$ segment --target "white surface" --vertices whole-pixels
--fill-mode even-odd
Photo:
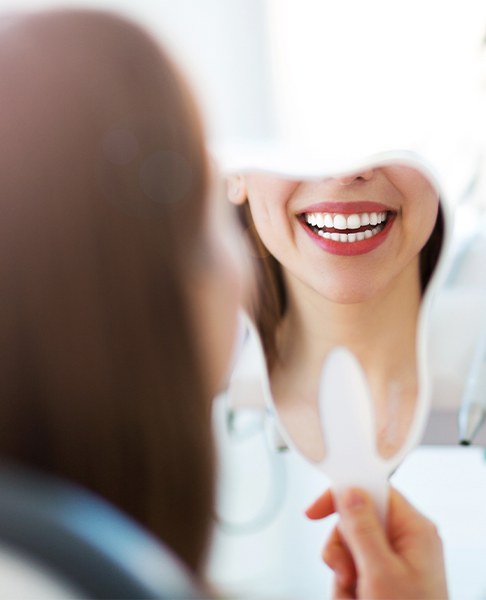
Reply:
[[[234,444],[228,436],[224,424],[224,412],[220,403],[217,412],[217,425],[219,434],[222,482],[221,491],[220,514],[232,524],[239,524],[240,533],[227,533],[221,528],[217,529],[213,554],[210,566],[210,576],[216,586],[236,596],[247,599],[253,598],[287,600],[323,597],[329,588],[330,580],[329,571],[320,560],[320,551],[330,524],[310,521],[304,515],[305,509],[327,485],[325,476],[307,464],[294,452],[267,452],[266,439],[255,426],[259,414],[254,411],[254,421],[249,415],[244,426],[249,435]],[[253,524],[262,513],[264,523],[255,528]]]
[[[326,477],[293,452],[269,454],[262,434],[249,435],[245,441],[232,443],[225,431],[223,413],[219,411],[217,422],[220,443],[222,476],[221,513],[240,523],[249,522],[261,509],[272,490],[276,493],[275,504],[281,503],[280,509],[274,508],[274,517],[255,531],[231,535],[219,528],[216,534],[210,569],[212,580],[223,589],[245,598],[292,600],[315,600],[330,597],[331,574],[319,557],[334,518],[324,522],[311,522],[304,516],[304,510],[329,485]],[[486,597],[486,465],[481,448],[447,447],[429,447],[423,446],[412,452],[392,478],[393,483],[421,510],[438,525],[444,544],[451,600],[475,600]]]
[[[444,544],[450,595],[451,600],[476,600],[486,598],[486,465],[483,448],[445,447],[421,447],[411,454],[393,478],[394,483],[416,506],[438,525]]]

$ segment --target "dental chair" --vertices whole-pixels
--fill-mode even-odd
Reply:
[[[192,580],[188,572],[170,550],[113,506],[80,488],[38,472],[23,469],[16,466],[0,464],[0,598],[50,600],[61,598],[122,599],[201,600],[203,596]]]

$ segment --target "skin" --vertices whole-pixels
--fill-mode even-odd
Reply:
[[[388,166],[350,176],[316,181],[296,182],[264,174],[252,174],[245,177],[246,191],[257,230],[267,248],[293,277],[330,302],[342,304],[351,304],[365,302],[386,291],[395,280],[403,276],[404,270],[416,268],[417,256],[431,232],[437,215],[438,198],[430,183],[417,171],[407,166]],[[384,243],[373,251],[358,257],[347,257],[337,256],[324,252],[308,238],[298,220],[298,215],[309,206],[321,200],[347,202],[363,200],[371,200],[382,202],[398,213],[392,232]]]
[[[419,598],[423,600],[440,600],[448,597],[441,539],[435,525],[414,509],[400,493],[391,489],[388,518],[386,530],[381,523],[370,498],[361,490],[352,488],[346,491],[335,500],[330,491],[326,491],[305,513],[311,519],[322,519],[338,511],[340,520],[332,532],[323,550],[323,560],[333,570],[335,575],[333,597],[343,599],[361,598],[372,599],[402,600],[406,598]]]
[[[282,422],[298,447],[312,460],[320,460],[325,453],[316,404],[318,382],[323,362],[330,349],[337,345],[345,345],[356,354],[367,374],[376,407],[379,451],[386,457],[393,455],[406,437],[413,415],[417,392],[415,344],[416,329],[421,300],[419,273],[419,253],[432,231],[437,215],[439,202],[437,193],[428,180],[416,170],[404,165],[392,165],[330,179],[298,182],[260,173],[233,177],[229,183],[229,199],[237,205],[248,199],[257,231],[268,250],[281,263],[288,297],[287,310],[277,332],[279,360],[270,375],[273,396]],[[340,256],[326,251],[312,240],[301,223],[301,214],[317,202],[328,201],[346,203],[365,200],[383,203],[396,215],[390,232],[383,243],[371,251],[357,256]]]

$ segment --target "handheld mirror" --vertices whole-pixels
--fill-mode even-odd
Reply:
[[[358,485],[370,491],[383,514],[385,513],[388,477],[421,437],[429,407],[429,384],[425,342],[430,302],[440,277],[448,228],[442,193],[430,168],[418,156],[408,152],[391,152],[379,154],[336,172],[302,180],[264,171],[241,173],[229,178],[229,197],[233,185],[239,189],[239,196],[233,195],[250,240],[257,271],[258,288],[251,314],[244,317],[250,347],[237,363],[227,392],[233,409],[260,402],[273,414],[285,442],[330,477],[336,492],[345,486]]]

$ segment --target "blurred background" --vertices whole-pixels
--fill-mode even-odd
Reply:
[[[287,141],[314,138],[324,141],[329,152],[346,152],[350,145],[372,140],[375,145],[416,143],[438,166],[446,194],[445,200],[455,209],[454,243],[458,252],[472,236],[484,236],[486,200],[486,2],[480,0],[231,0],[105,0],[49,2],[44,0],[0,1],[0,10],[40,9],[55,6],[89,6],[118,11],[143,23],[165,42],[186,71],[203,108],[211,144],[248,144],[256,140]],[[467,448],[455,446],[455,440],[441,444],[440,434],[433,445],[425,444],[412,453],[394,477],[395,483],[417,506],[437,522],[443,535],[452,599],[486,598],[486,466],[482,444]],[[244,543],[241,537],[233,542],[217,540],[210,568],[216,583],[263,597],[292,597],[306,589],[306,598],[321,597],[321,586],[329,584],[329,575],[318,558],[323,539],[323,528],[302,534],[303,523],[275,523],[265,525],[267,542],[256,552],[255,537]],[[224,453],[240,452],[241,469],[237,480],[232,472],[222,470],[224,482],[235,488],[243,511],[251,504],[258,505],[273,481],[269,466],[252,459],[253,448],[247,445],[242,451],[224,447]],[[456,327],[451,334],[450,311],[433,325],[441,347],[459,344],[461,314],[455,317]],[[317,472],[314,479],[300,482],[309,501],[326,485]],[[295,541],[294,553],[281,545],[280,532],[286,528]],[[485,274],[478,283],[478,267],[469,281],[486,289]],[[438,356],[447,373],[455,371],[447,356]],[[305,505],[292,507],[301,515]],[[290,496],[282,498],[282,503],[294,502]],[[298,472],[300,465],[287,465]]]
[[[145,24],[169,46],[185,69],[204,109],[208,131],[213,142],[251,142],[257,139],[296,140],[323,137],[326,147],[336,152],[348,151],[351,142],[373,138],[377,147],[386,143],[419,143],[441,165],[442,174],[450,176],[451,202],[457,199],[470,175],[486,138],[485,94],[486,90],[486,4],[480,0],[455,0],[445,3],[438,0],[365,0],[177,0],[88,0],[84,1],[0,0],[0,10],[35,9],[60,5],[91,6],[119,11]]]

